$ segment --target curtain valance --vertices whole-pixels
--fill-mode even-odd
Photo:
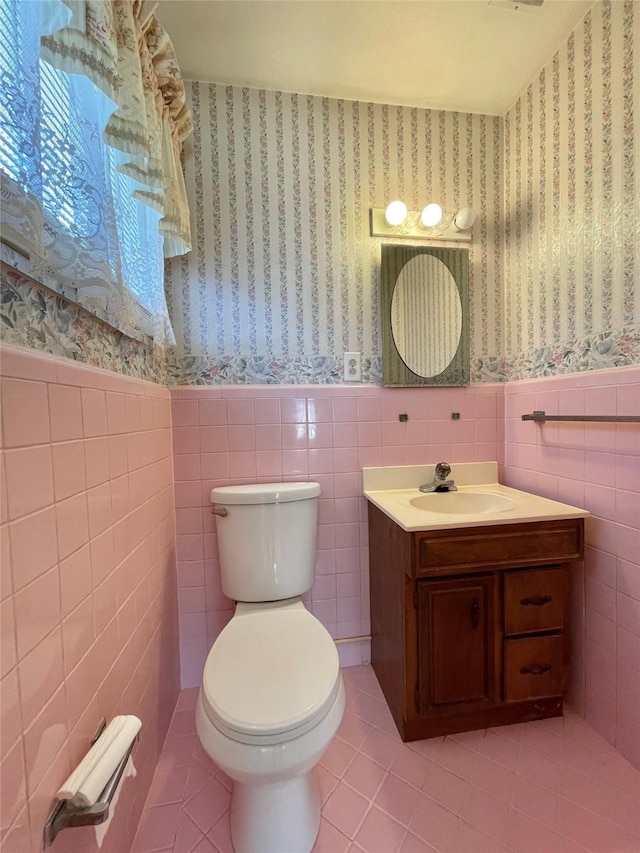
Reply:
[[[189,214],[180,160],[183,140],[192,130],[179,68],[170,38],[157,20],[154,7],[149,9],[142,0],[39,0],[25,4],[17,0],[0,0],[0,38],[5,56],[0,61],[0,85],[3,95],[0,107],[0,164],[3,181],[3,237],[29,255],[33,273],[76,288],[81,304],[97,303],[111,323],[131,333],[142,332],[172,341],[163,288],[163,258],[183,254],[191,249]]]

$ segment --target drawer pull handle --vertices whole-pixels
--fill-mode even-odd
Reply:
[[[536,664],[519,668],[519,672],[524,675],[528,674],[535,675],[541,675],[551,670],[551,665],[547,663],[542,665]]]
[[[480,604],[478,599],[475,595],[471,602],[471,618],[472,628],[475,629],[479,626],[481,611]]]
[[[539,606],[543,605],[552,601],[552,596],[547,595],[535,597],[524,598],[520,601],[521,605],[525,606],[532,605]]]

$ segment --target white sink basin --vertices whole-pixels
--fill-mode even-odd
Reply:
[[[516,501],[508,497],[488,492],[467,492],[457,491],[422,494],[408,501],[415,508],[434,513],[473,515],[500,512],[514,509],[517,505]]]
[[[454,463],[451,474],[458,488],[457,492],[419,493],[419,486],[433,480],[436,465],[371,467],[363,469],[363,489],[365,497],[406,531],[427,531],[469,527],[512,524],[586,517],[590,514],[585,510],[506,486],[498,482],[498,466],[496,462]]]

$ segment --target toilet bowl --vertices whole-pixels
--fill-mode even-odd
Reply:
[[[312,585],[314,574],[316,507],[319,485],[311,483],[223,487],[212,491],[212,501],[227,510],[217,520],[223,590],[238,597],[234,616],[217,638],[207,658],[196,709],[196,728],[204,750],[234,782],[231,806],[231,834],[236,853],[308,853],[314,845],[320,822],[320,798],[314,769],[340,725],[345,707],[345,690],[335,643],[321,623],[306,609],[299,595]],[[255,600],[255,594],[269,596],[269,600]]]

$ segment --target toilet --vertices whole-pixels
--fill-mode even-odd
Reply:
[[[309,482],[222,486],[211,491],[218,538],[222,591],[236,602],[234,615],[215,642],[207,658],[196,708],[196,727],[203,749],[234,782],[231,804],[231,836],[236,853],[308,853],[314,845],[320,825],[320,796],[314,769],[340,726],[345,706],[345,690],[335,643],[328,632],[303,604],[301,597],[314,583],[317,507],[320,485]]]

